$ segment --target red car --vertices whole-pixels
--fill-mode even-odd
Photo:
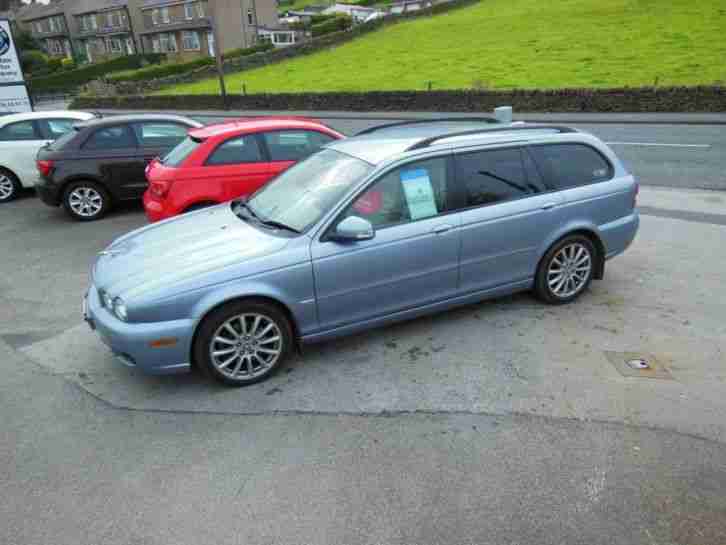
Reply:
[[[312,119],[269,117],[229,122],[190,130],[186,139],[163,158],[152,161],[145,170],[149,185],[143,199],[146,214],[151,223],[185,212],[220,203],[251,194],[275,176],[296,162],[308,156],[330,141],[343,138],[343,135]]]

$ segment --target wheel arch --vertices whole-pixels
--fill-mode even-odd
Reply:
[[[242,301],[251,301],[260,302],[272,305],[279,309],[287,318],[292,329],[293,337],[296,348],[299,350],[300,346],[300,332],[296,317],[289,306],[283,301],[281,297],[269,294],[256,294],[251,293],[232,295],[219,299],[205,309],[196,320],[189,347],[189,356],[192,367],[197,364],[194,357],[194,349],[201,326],[209,315],[225,305],[235,302]]]
[[[604,271],[606,251],[606,247],[595,226],[589,225],[575,225],[558,232],[548,239],[540,250],[535,274],[539,269],[546,253],[556,244],[568,236],[579,235],[586,237],[593,243],[597,253],[597,260],[593,274],[593,278],[600,280],[604,277]]]

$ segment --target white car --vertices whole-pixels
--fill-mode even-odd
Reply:
[[[36,165],[36,155],[40,148],[71,130],[75,121],[83,121],[95,118],[94,114],[77,111],[41,111],[0,116],[0,204],[15,198],[22,187],[33,187],[39,176]]]

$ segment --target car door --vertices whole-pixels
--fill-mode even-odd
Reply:
[[[311,249],[315,279],[318,313],[321,329],[326,330],[374,319],[449,298],[457,292],[460,214],[452,212],[451,171],[450,157],[441,156],[402,165],[386,172],[364,191],[360,193],[329,227],[328,233],[343,219],[352,215],[369,220],[376,231],[373,239],[354,242],[337,242],[324,235],[312,243]]]
[[[222,199],[227,200],[251,194],[264,184],[271,176],[269,164],[264,155],[258,135],[252,134],[244,134],[228,138],[211,151],[199,173],[195,172],[188,173],[195,178],[200,174],[207,179],[213,179],[222,186]]]
[[[38,177],[35,160],[38,151],[47,141],[43,136],[37,123],[31,120],[27,120],[7,124],[0,129],[0,164],[9,169],[17,175],[24,186],[33,186]]]
[[[522,147],[506,147],[504,148],[456,152],[455,157],[457,187],[460,192],[461,220],[460,292],[467,293],[490,289],[530,279],[535,275],[540,247],[560,222],[555,210],[562,202],[562,196],[545,186],[532,160]]]
[[[91,172],[96,172],[106,186],[117,199],[135,199],[141,196],[146,187],[143,156],[139,150],[133,130],[128,123],[108,126],[103,126],[94,130],[82,145],[78,157],[86,163],[85,167]]]
[[[334,140],[332,136],[317,131],[309,130],[293,129],[289,130],[281,130],[262,132],[263,144],[269,157],[271,176],[275,176],[289,167],[319,150],[322,146]]]

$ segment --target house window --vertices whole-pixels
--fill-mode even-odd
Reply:
[[[96,41],[96,48],[99,53],[104,54],[106,53],[106,45],[104,40],[100,39]]]
[[[122,51],[122,43],[120,39],[116,38],[113,38],[108,40],[108,46],[111,52],[114,53],[121,53]]]
[[[204,11],[204,7],[201,1],[196,3],[197,13],[197,14],[199,18],[203,18],[205,15]]]
[[[248,24],[251,25],[253,24],[253,13],[251,9],[248,9],[247,14]]]
[[[36,21],[33,26],[34,26],[35,32],[39,34],[43,32],[41,22],[37,21]]]
[[[64,54],[64,51],[62,43],[58,40],[53,40],[49,41],[49,48],[51,53],[53,54],[60,55]]]
[[[116,11],[117,12],[110,12],[106,14],[106,21],[107,27],[115,28],[121,26],[120,14]]]
[[[80,30],[82,32],[86,31],[85,20],[85,18],[81,16],[77,18]]]
[[[286,33],[278,32],[274,34],[273,43],[280,44],[287,44],[292,43],[292,37],[290,33]]]
[[[151,14],[152,24],[153,25],[155,26],[159,24],[159,10],[157,9],[153,9]]]
[[[161,52],[176,52],[178,51],[175,34],[165,33],[160,35],[160,46]]]
[[[154,37],[152,40],[152,52],[157,53],[161,52],[160,41],[159,37]]]
[[[188,21],[189,20],[193,19],[194,15],[194,4],[190,2],[184,4],[184,9],[185,17]]]
[[[93,30],[97,30],[97,22],[95,14],[88,16],[88,27]]]
[[[56,26],[56,20],[55,18],[51,18],[50,17],[49,22],[50,31],[53,32],[57,31]]]
[[[182,39],[183,49],[188,51],[191,50],[197,51],[201,49],[200,45],[199,36],[196,31],[184,31],[182,34]]]
[[[169,9],[168,7],[164,7],[162,8],[161,9],[161,19],[163,23],[167,24],[170,22],[169,13]]]

